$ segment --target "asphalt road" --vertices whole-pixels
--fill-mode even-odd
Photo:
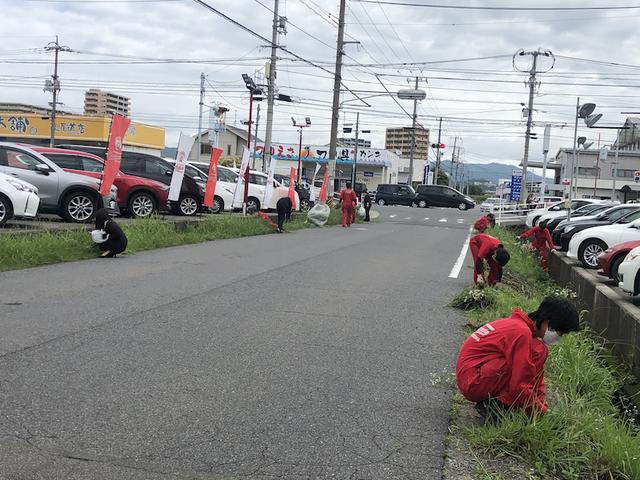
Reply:
[[[237,239],[160,250],[112,259],[99,259],[0,274],[0,479],[17,479],[429,479],[440,478],[447,429],[450,389],[432,383],[431,374],[451,373],[462,336],[462,316],[445,305],[469,279],[448,278],[478,211],[462,213],[452,210],[375,207],[381,214],[378,223],[361,226],[307,230],[292,234]],[[470,275],[465,266],[460,277]]]

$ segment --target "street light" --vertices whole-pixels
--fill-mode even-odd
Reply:
[[[412,140],[410,150],[410,155],[409,174],[408,185],[412,186],[413,175],[414,153],[416,140],[415,132],[417,120],[417,102],[426,98],[426,91],[418,89],[418,77],[415,78],[415,89],[402,89],[397,92],[398,98],[404,100],[413,100],[414,104],[412,120]]]
[[[246,87],[250,91],[249,114],[248,127],[247,146],[247,150],[250,150],[251,143],[253,110],[253,103],[254,99],[258,101],[262,100],[262,90],[258,87],[256,85],[253,79],[248,74],[241,74]],[[248,201],[248,196],[250,173],[248,164],[245,173],[245,177],[243,209],[243,212],[246,216]]]
[[[291,116],[292,123],[294,127],[299,129],[299,148],[298,155],[297,176],[297,180],[298,186],[301,182],[301,167],[302,145],[302,133],[303,129],[311,126],[311,121],[310,117],[305,117],[305,124],[298,124],[295,118]]]

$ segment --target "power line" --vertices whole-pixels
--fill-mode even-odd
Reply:
[[[640,9],[640,6],[619,6],[597,7],[500,7],[480,6],[432,4],[384,0],[353,0],[351,1],[362,3],[381,3],[389,5],[406,6],[427,8],[448,9],[477,10],[506,11],[589,11],[612,10],[625,10]]]

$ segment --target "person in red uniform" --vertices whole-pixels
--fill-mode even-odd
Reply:
[[[474,273],[473,278],[475,286],[479,283],[486,283],[489,285],[494,285],[501,280],[503,267],[508,263],[510,256],[499,240],[485,233],[479,233],[471,238],[469,245],[474,263]],[[484,266],[486,260],[490,269],[488,278],[485,277]]]
[[[510,317],[496,320],[480,328],[465,341],[459,353],[456,368],[456,381],[460,391],[466,399],[476,403],[476,408],[484,417],[493,406],[503,410],[512,407],[523,408],[529,413],[544,413],[549,409],[545,400],[544,367],[548,354],[548,345],[558,342],[562,335],[579,330],[579,321],[576,308],[565,298],[551,296],[544,298],[537,310],[528,314],[516,307]]]
[[[352,189],[352,185],[351,182],[346,182],[346,188],[340,192],[340,200],[342,211],[342,227],[349,227],[353,223],[355,210],[355,206],[357,202],[357,197],[355,193]]]
[[[525,239],[533,236],[532,247],[536,249],[540,258],[540,265],[545,272],[548,268],[547,263],[547,249],[552,253],[555,249],[549,229],[547,227],[547,221],[543,221],[520,235],[517,239]]]
[[[493,213],[490,213],[485,216],[478,218],[474,224],[474,230],[479,233],[483,233],[489,228],[495,227],[495,217]]]

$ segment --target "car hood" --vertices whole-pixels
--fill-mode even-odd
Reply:
[[[633,228],[628,224],[611,224],[605,225],[596,226],[592,228],[586,229],[574,235],[573,240],[579,241],[584,238],[594,236],[611,231],[618,230],[622,230],[626,228]]]
[[[69,183],[74,182],[85,184],[93,187],[98,189],[100,185],[100,180],[86,175],[78,174],[64,171],[64,175],[65,181],[68,181]]]

